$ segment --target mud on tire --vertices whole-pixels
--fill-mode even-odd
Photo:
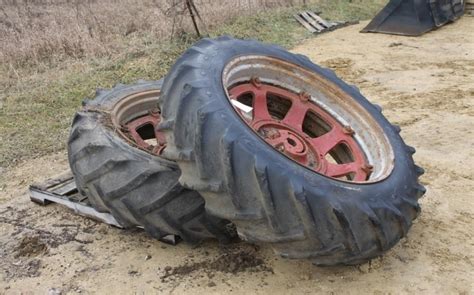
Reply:
[[[132,85],[116,85],[112,90],[97,90],[94,100],[85,100],[83,109],[75,114],[68,143],[68,154],[70,166],[75,177],[79,191],[88,196],[92,204],[98,211],[109,212],[125,227],[143,226],[147,232],[157,239],[169,234],[178,235],[188,242],[195,243],[204,239],[215,238],[225,242],[229,235],[226,221],[206,215],[204,208],[204,201],[198,193],[184,188],[178,182],[180,171],[176,163],[162,158],[136,146],[133,142],[119,134],[118,127],[113,124],[111,114],[117,111],[123,115],[132,118],[143,115],[156,106],[163,80],[153,82],[142,81]],[[117,106],[127,99],[133,102],[127,111],[117,110]],[[139,101],[139,106],[132,104]]]
[[[424,170],[414,164],[412,157],[415,150],[405,144],[399,135],[400,129],[390,124],[382,114],[380,108],[372,104],[354,87],[346,84],[331,71],[315,65],[306,57],[290,53],[280,47],[225,37],[214,39],[203,39],[190,48],[175,64],[165,79],[161,98],[159,104],[163,111],[159,129],[165,133],[168,145],[163,155],[178,162],[182,172],[180,180],[183,186],[199,191],[206,201],[206,208],[209,214],[232,221],[236,226],[240,237],[248,241],[260,243],[270,243],[281,256],[291,258],[307,258],[319,265],[356,264],[380,255],[392,247],[405,235],[420,211],[418,200],[426,190],[417,180]],[[361,182],[337,179],[313,171],[294,161],[272,147],[248,126],[230,102],[226,81],[233,79],[236,84],[249,82],[252,78],[252,72],[265,82],[265,67],[250,63],[247,74],[241,70],[247,66],[239,60],[257,56],[274,60],[266,65],[276,71],[285,67],[289,76],[295,68],[308,75],[346,99],[341,103],[350,103],[356,111],[348,110],[357,116],[357,110],[365,114],[386,146],[387,157],[377,156],[371,157],[374,166],[381,160],[386,169],[375,167],[373,174],[378,178]],[[270,83],[283,83],[286,75],[274,74]],[[320,95],[316,85],[314,89],[303,89],[316,97]],[[360,137],[371,138],[371,133],[356,129]],[[292,81],[305,88],[305,84],[296,78]],[[228,65],[235,61],[237,65],[229,70]],[[273,66],[275,59],[280,67]],[[233,76],[228,80],[225,75]]]

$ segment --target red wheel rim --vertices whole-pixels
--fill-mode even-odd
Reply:
[[[343,125],[327,112],[310,100],[310,95],[304,92],[297,94],[282,87],[261,83],[258,78],[254,78],[249,82],[233,86],[228,91],[234,108],[248,125],[262,138],[275,149],[294,161],[318,173],[334,178],[360,182],[368,179],[372,171],[372,167],[368,162],[362,149],[353,137],[354,131],[348,126]],[[281,108],[278,104],[287,106],[287,110],[282,115]]]
[[[128,137],[131,140],[140,148],[144,149],[154,154],[159,155],[161,154],[166,146],[166,140],[164,134],[158,131],[156,127],[160,123],[161,119],[161,115],[158,109],[153,109],[155,110],[149,111],[147,115],[142,116],[133,119],[122,126],[122,130]]]
[[[115,131],[125,140],[130,144],[136,147],[155,155],[161,155],[166,146],[165,135],[157,130],[157,126],[161,120],[161,113],[157,106],[161,91],[159,88],[145,90],[138,91],[120,99],[110,111],[110,118]]]

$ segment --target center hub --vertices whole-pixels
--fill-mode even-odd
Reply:
[[[299,135],[297,131],[294,130],[290,127],[280,123],[276,123],[275,121],[260,121],[252,126],[260,135],[264,140],[275,148],[289,157],[299,162],[314,168],[318,167],[318,157],[316,151],[314,151],[306,139]]]
[[[299,136],[292,132],[288,130],[282,129],[274,129],[271,127],[267,128],[263,127],[263,132],[273,131],[271,140],[273,144],[272,145],[278,149],[283,149],[284,152],[295,156],[303,156],[307,152],[307,148],[303,140],[299,138]]]

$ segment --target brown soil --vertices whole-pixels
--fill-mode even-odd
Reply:
[[[27,236],[22,239],[20,243],[15,249],[15,256],[16,258],[21,257],[25,257],[36,256],[45,253],[47,250],[47,245],[43,242],[42,242],[40,237],[38,236]]]
[[[212,241],[195,248],[183,243],[176,246],[169,246],[152,239],[140,231],[124,231],[77,216],[63,207],[52,205],[41,207],[29,201],[26,191],[28,184],[59,173],[68,167],[65,152],[35,159],[4,172],[4,182],[0,184],[0,293],[123,293],[262,294],[368,293],[385,294],[415,293],[434,294],[474,294],[474,235],[472,231],[474,223],[474,169],[474,17],[465,17],[457,22],[418,38],[358,33],[365,23],[344,28],[309,40],[293,51],[307,55],[315,62],[333,68],[342,78],[359,87],[364,95],[384,108],[384,114],[393,122],[402,126],[402,135],[408,144],[416,147],[415,161],[427,171],[421,180],[428,190],[421,202],[422,213],[404,239],[382,257],[356,267],[319,268],[306,261],[286,260],[275,256],[265,244],[258,248],[243,243],[223,248]]]
[[[188,261],[185,264],[177,266],[168,266],[164,268],[165,274],[160,277],[162,282],[168,282],[170,279],[176,281],[188,276],[197,271],[206,273],[209,278],[213,277],[215,272],[229,273],[234,274],[245,271],[250,272],[258,272],[265,271],[273,273],[272,269],[266,265],[264,260],[257,255],[258,247],[250,245],[241,245],[240,247],[234,248],[224,248],[223,253],[211,260],[206,260],[198,262]]]

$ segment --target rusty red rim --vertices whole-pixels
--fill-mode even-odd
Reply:
[[[111,112],[111,119],[119,134],[127,141],[131,144],[139,148],[155,155],[161,155],[166,146],[166,140],[164,134],[156,129],[161,120],[161,113],[157,106],[160,93],[160,89],[144,91],[135,93],[123,98],[116,104]]]
[[[344,126],[322,109],[309,101],[309,94],[304,92],[296,93],[278,86],[261,83],[258,78],[253,78],[250,82],[237,85],[228,90],[231,99],[236,110],[250,127],[271,146],[294,161],[302,165],[326,176],[354,181],[365,181],[370,175],[372,167],[367,161],[364,153],[353,137],[354,132],[349,126]],[[244,108],[237,108],[241,103],[252,108],[252,115],[244,114]]]
[[[305,67],[277,58],[264,55],[241,55],[229,60],[222,72],[222,82],[230,104],[246,124],[268,144],[298,164],[318,174],[340,181],[367,184],[381,181],[390,175],[394,167],[394,152],[386,133],[376,118],[376,109],[371,111],[366,108],[367,103],[361,98],[353,97],[352,89],[331,75],[327,76],[324,70],[310,70]]]
[[[128,122],[122,126],[122,130],[137,146],[150,152],[157,155],[161,154],[166,146],[166,140],[164,134],[161,132],[157,131],[157,126],[161,120],[161,115],[159,109],[155,109],[150,111],[147,115],[136,118]]]

